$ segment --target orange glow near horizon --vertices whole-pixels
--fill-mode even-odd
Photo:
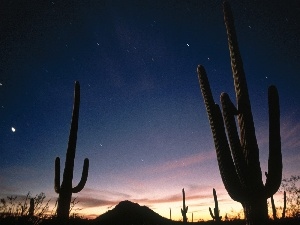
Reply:
[[[193,212],[193,221],[196,222],[202,220],[207,221],[212,219],[209,213],[209,207],[214,207],[213,199],[203,199],[199,200],[186,200],[186,205],[189,206],[187,216],[190,222],[192,219],[192,214]],[[181,221],[182,219],[181,211],[182,205],[182,201],[178,201],[174,202],[169,202],[153,204],[149,205],[137,202],[140,206],[146,206],[163,217],[170,219],[170,207],[171,209],[171,219],[175,221]],[[220,212],[223,219],[226,213],[230,216],[234,217],[238,213],[242,212],[242,208],[240,203],[231,200],[227,201],[228,200],[220,202],[219,203]],[[83,209],[78,213],[88,219],[94,219],[99,216],[108,211],[114,209],[115,205],[113,206],[108,206],[94,207]]]
[[[213,195],[211,198],[191,199],[193,200],[186,199],[186,205],[189,206],[187,215],[188,221],[192,222],[192,212],[193,214],[193,222],[204,221],[208,221],[212,219],[209,213],[209,207],[214,208]],[[171,219],[175,221],[182,221],[181,209],[182,207],[182,201],[164,202],[149,204],[146,202],[137,202],[131,201],[137,203],[141,206],[146,206],[163,217],[170,219],[170,208],[171,210]],[[226,213],[229,218],[235,218],[239,214],[243,220],[243,209],[240,203],[233,201],[229,196],[223,197],[218,200],[219,204],[220,214],[224,220]],[[94,207],[84,208],[78,212],[78,214],[88,219],[94,219],[106,212],[113,209],[118,203],[112,206],[108,205],[98,207]],[[278,192],[274,197],[275,203],[279,208],[282,204],[282,193]],[[271,218],[271,210],[269,207],[269,214]],[[80,204],[78,208],[81,208]]]

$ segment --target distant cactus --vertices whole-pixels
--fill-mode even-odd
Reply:
[[[185,205],[185,192],[183,187],[182,191],[183,197],[183,209],[182,207],[181,211],[183,218],[183,222],[186,223],[187,223],[187,216],[186,215],[188,210],[188,206]]]
[[[271,203],[272,209],[273,219],[276,220],[277,220],[277,215],[275,214],[277,214],[275,205],[273,195],[271,197]]]
[[[28,212],[28,216],[33,216],[34,214],[34,198],[31,198],[30,201],[30,206]]]
[[[285,218],[286,206],[286,193],[284,190],[284,204],[282,214],[282,218]]]
[[[72,188],[72,183],[74,166],[74,162],[76,149],[77,134],[78,126],[79,111],[80,99],[80,84],[76,80],[75,84],[73,112],[72,115],[71,127],[70,132],[64,171],[62,184],[60,186],[60,159],[58,156],[55,161],[55,172],[54,187],[55,191],[59,194],[57,209],[57,217],[60,219],[68,219],[69,215],[70,205],[72,193],[77,193],[81,191],[84,187],[87,180],[88,175],[89,161],[87,158],[84,161],[83,169],[81,179],[76,187]]]
[[[277,220],[277,216],[276,207],[274,201],[273,195],[269,198],[271,198],[271,203],[273,218],[275,220]],[[268,177],[268,173],[266,171],[265,173],[266,179]]]
[[[210,214],[214,221],[218,222],[221,221],[222,216],[219,215],[220,209],[219,211],[217,196],[215,189],[213,187],[213,193],[215,206],[214,209],[214,215],[210,207],[209,206],[209,210]]]
[[[271,198],[271,202],[273,217],[274,220],[278,219],[277,216],[276,208],[275,205],[273,195],[269,198]],[[283,202],[284,200],[284,202],[282,214],[282,218],[285,218],[286,204],[286,193],[285,190],[283,194],[284,196]],[[266,177],[269,175],[267,174],[269,173],[265,172]]]
[[[226,93],[221,93],[221,101],[223,112],[223,119],[220,108],[214,101],[206,73],[203,66],[198,66],[198,74],[200,86],[206,107],[214,140],[220,172],[225,188],[232,199],[241,203],[244,209],[245,218],[248,225],[257,224],[264,224],[268,218],[267,203],[267,198],[271,197],[278,189],[281,183],[282,171],[282,157],[281,152],[279,98],[277,90],[275,86],[271,86],[268,93],[269,111],[269,144],[268,177],[264,186],[262,179],[262,174],[259,159],[259,151],[256,138],[254,125],[247,85],[237,41],[232,13],[228,2],[224,2],[223,6],[225,23],[228,37],[228,41],[237,103],[237,109],[233,104]],[[237,116],[240,134],[238,133],[235,121],[235,116]],[[227,137],[224,127],[224,121],[227,131]]]

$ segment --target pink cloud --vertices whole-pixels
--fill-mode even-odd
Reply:
[[[155,173],[160,173],[174,170],[185,167],[188,167],[192,165],[201,163],[202,162],[216,158],[215,152],[213,151],[209,151],[209,152],[194,154],[195,155],[190,155],[184,158],[181,158],[177,160],[168,161],[162,164],[158,165],[154,165],[150,167],[147,168],[148,172]]]
[[[111,201],[103,199],[101,199],[90,197],[78,197],[79,205],[82,207],[86,208],[93,207],[97,207],[111,205],[115,205],[119,203],[119,201]]]
[[[300,123],[295,123],[294,121],[288,120],[290,121],[286,120],[282,123],[281,130],[281,139],[283,148],[289,149],[292,148],[299,148],[300,146],[300,137],[299,139],[300,133]]]

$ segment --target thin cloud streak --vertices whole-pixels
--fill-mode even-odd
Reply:
[[[295,123],[294,121],[290,120],[284,122],[281,129],[282,141],[283,148],[289,149],[294,148],[292,149],[299,148],[300,146],[300,137],[299,139],[300,133],[300,123]]]
[[[94,198],[90,197],[80,197],[78,198],[79,204],[80,206],[86,208],[101,207],[99,206],[115,205],[119,203],[119,201],[112,201],[101,199]]]
[[[207,160],[210,160],[216,157],[215,152],[213,151],[207,151],[209,152],[195,154],[193,155],[187,156],[187,157],[176,160],[169,161],[159,165],[154,165],[150,167],[147,168],[148,173],[159,173],[176,170],[177,169],[190,166],[196,164],[198,164]]]
[[[101,190],[90,188],[84,188],[81,192],[82,195],[85,196],[110,196],[116,198],[129,198],[132,197],[128,194],[115,191]]]
[[[282,149],[289,149],[300,148],[300,138],[299,140],[300,132],[300,123],[293,120],[288,117],[286,117],[281,120],[281,132],[280,130],[281,137]],[[262,146],[269,145],[269,129],[268,125],[263,127],[259,127],[257,134],[258,142],[259,145]]]

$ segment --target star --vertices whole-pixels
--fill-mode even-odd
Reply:
[[[12,132],[15,132],[17,130],[13,127],[11,127]]]

